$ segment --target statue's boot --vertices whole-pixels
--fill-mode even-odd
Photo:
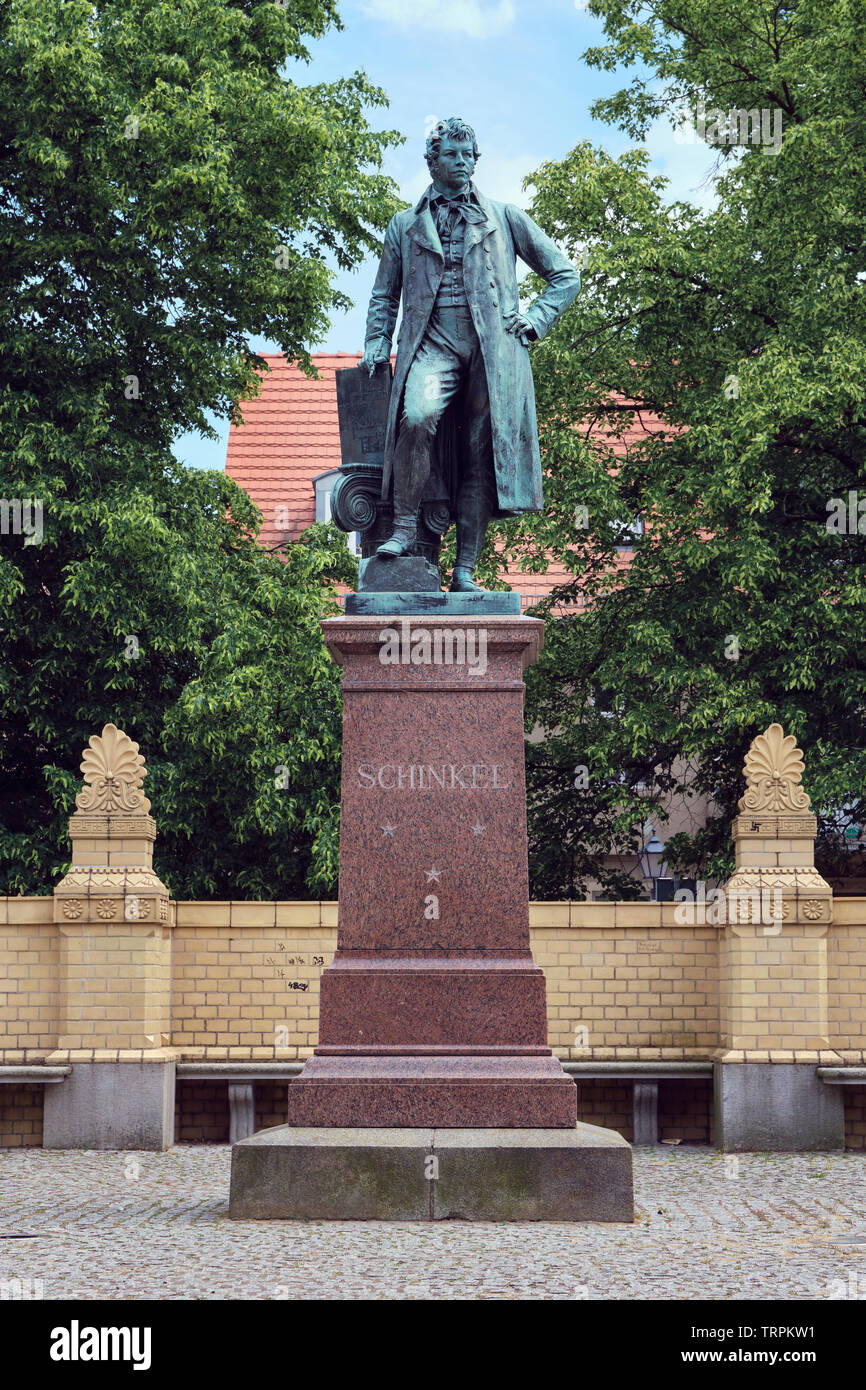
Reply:
[[[474,581],[473,574],[485,537],[489,512],[479,495],[463,506],[464,514],[457,519],[457,554],[450,587],[451,592],[485,592],[482,587]]]
[[[385,559],[408,555],[416,543],[418,521],[422,496],[430,473],[430,457],[431,435],[428,427],[413,427],[404,415],[398,438],[394,461],[394,492],[393,496],[394,526],[390,538],[377,547],[377,555]]]
[[[405,510],[395,510],[395,521],[393,533],[389,539],[377,547],[377,555],[384,558],[389,558],[407,555],[415,544],[417,531],[417,521],[415,513]]]
[[[481,586],[474,582],[471,569],[464,566],[454,566],[450,588],[451,592],[484,592]]]

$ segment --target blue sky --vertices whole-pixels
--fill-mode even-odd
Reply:
[[[373,128],[395,128],[407,137],[405,145],[389,152],[385,166],[407,200],[416,200],[429,181],[423,157],[425,136],[432,116],[462,115],[475,128],[481,153],[474,178],[487,196],[527,206],[532,194],[522,191],[522,179],[545,160],[560,159],[581,140],[590,140],[617,156],[633,142],[614,128],[590,119],[591,102],[626,85],[631,73],[603,73],[587,67],[579,58],[586,47],[604,42],[602,24],[573,0],[344,0],[339,9],[345,27],[311,46],[312,62],[292,74],[298,82],[327,82],[361,69],[389,95],[390,108],[368,113]],[[705,204],[711,194],[705,182],[716,153],[704,144],[676,142],[671,127],[658,124],[646,138],[653,171],[670,179],[669,196]],[[373,256],[358,271],[339,275],[337,283],[356,303],[353,310],[334,316],[329,334],[312,351],[362,350],[367,303],[377,267]],[[175,445],[176,456],[194,467],[224,468],[228,424],[221,421],[219,442],[186,434]],[[256,349],[278,351],[278,345],[255,339]]]

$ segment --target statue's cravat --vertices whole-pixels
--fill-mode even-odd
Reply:
[[[483,220],[484,216],[470,188],[454,198],[449,198],[442,194],[432,193],[430,199],[430,205],[440,238],[450,238],[460,216],[467,222]]]

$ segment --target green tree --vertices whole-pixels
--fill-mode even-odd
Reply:
[[[64,835],[81,747],[109,719],[140,741],[153,775],[148,785],[159,820],[158,862],[178,893],[324,891],[334,880],[337,795],[338,684],[321,642],[317,618],[334,608],[332,583],[355,573],[343,537],[318,527],[281,562],[261,554],[254,541],[260,517],[244,494],[222,475],[193,472],[174,464],[169,446],[185,430],[209,431],[207,411],[224,416],[257,391],[260,360],[248,345],[253,335],[265,335],[309,369],[308,349],[347,300],[334,288],[334,266],[352,267],[371,251],[400,201],[380,162],[398,135],[369,128],[364,111],[387,103],[361,72],[327,85],[299,85],[306,43],[340,22],[333,0],[64,0],[5,0],[0,17],[0,490],[6,503],[0,546],[0,891],[44,891],[69,855]],[[37,499],[42,513],[29,509],[31,535],[15,535],[15,506]]]
[[[752,737],[776,719],[806,750],[807,786],[820,819],[818,862],[833,873],[852,872],[864,857],[842,850],[841,828],[866,821],[866,732],[862,630],[866,581],[866,122],[862,0],[724,0],[590,0],[610,40],[584,57],[601,70],[638,64],[635,81],[592,109],[638,140],[660,116],[684,131],[681,114],[734,110],[731,133],[740,136],[741,111],[782,123],[781,145],[718,143],[712,209],[665,200],[665,180],[648,175],[646,150],[635,148],[616,159],[586,143],[536,171],[533,214],[575,259],[586,253],[585,292],[533,353],[549,503],[545,516],[512,526],[509,543],[529,567],[543,568],[549,554],[564,561],[573,577],[539,611],[551,613],[563,599],[583,610],[554,620],[541,664],[529,677],[528,726],[540,725],[549,741],[530,749],[530,803],[536,873],[550,892],[579,886],[659,808],[660,793],[690,790],[711,795],[716,809],[705,830],[672,839],[667,860],[681,869],[721,875],[730,869],[729,823],[742,789],[742,759]],[[616,566],[618,529],[640,515],[648,527],[627,570]],[[571,791],[571,771],[579,763],[589,768],[589,792]],[[601,719],[592,689],[605,691],[610,714]]]

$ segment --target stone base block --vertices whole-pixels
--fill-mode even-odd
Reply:
[[[289,1125],[308,1128],[363,1126],[395,1128],[573,1128],[577,1117],[577,1088],[554,1056],[455,1055],[402,1056],[314,1055],[289,1089]]]
[[[633,1222],[632,1147],[617,1133],[600,1127],[579,1124],[570,1130],[506,1129],[302,1129],[285,1126],[264,1130],[234,1145],[232,1152],[230,1215],[234,1219],[432,1221],[453,1219],[477,1221]]]
[[[443,617],[466,616],[484,618],[494,616],[521,616],[521,599],[519,593],[507,591],[484,591],[464,593],[411,591],[397,588],[396,584],[389,592],[366,591],[346,594],[345,611],[347,616],[379,616],[392,618],[402,616],[439,616]]]
[[[64,1149],[150,1150],[163,1151],[174,1144],[175,1062],[123,1062],[73,1063],[71,1075],[61,1084],[45,1087],[44,1116],[44,1147]]]
[[[374,555],[359,562],[359,590],[378,593],[398,591],[409,592],[441,592],[441,579],[438,567],[419,555],[396,557],[383,557]]]
[[[717,1146],[724,1151],[824,1151],[844,1149],[844,1102],[840,1087],[825,1085],[817,1075],[815,1067],[807,1064],[763,1063],[717,1063],[715,1067],[715,1129]]]

